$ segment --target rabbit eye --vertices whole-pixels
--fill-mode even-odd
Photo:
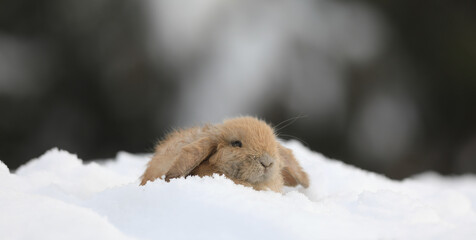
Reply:
[[[236,141],[232,141],[231,144],[233,147],[240,147],[241,149],[242,145],[242,142],[238,140],[234,140]]]

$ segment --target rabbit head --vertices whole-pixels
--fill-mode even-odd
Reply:
[[[209,164],[215,168],[219,172],[232,179],[247,182],[253,184],[264,182],[274,177],[279,174],[280,166],[278,146],[273,130],[265,122],[252,118],[239,118],[225,121],[222,125],[217,126],[216,145],[216,151],[209,159]],[[200,169],[195,172],[200,173]]]
[[[142,185],[148,181],[163,177],[167,179],[190,175],[207,176],[216,173],[225,175],[236,183],[252,187],[258,190],[269,189],[279,192],[284,184],[291,186],[299,184],[308,187],[307,175],[298,164],[291,151],[283,146],[278,142],[273,129],[263,121],[250,117],[242,117],[228,120],[222,124],[210,125],[172,132],[163,142],[158,144],[154,156],[150,162],[142,178]]]

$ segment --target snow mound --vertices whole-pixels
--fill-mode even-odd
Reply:
[[[309,150],[296,141],[291,141],[284,144],[292,149],[310,178],[311,184],[309,188],[286,188],[284,195],[268,191],[258,191],[239,185],[221,176],[200,178],[194,177],[175,179],[168,183],[159,180],[139,187],[139,179],[151,155],[134,155],[120,152],[114,160],[84,164],[78,157],[65,151],[54,149],[31,161],[13,173],[0,161],[0,236],[4,239],[257,239],[472,239],[476,234],[476,176],[470,175],[448,178],[432,173],[425,173],[403,181],[394,181],[380,175],[362,170],[325,157]]]

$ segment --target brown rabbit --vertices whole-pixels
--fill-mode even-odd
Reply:
[[[299,184],[307,188],[309,184],[308,177],[294,157],[291,150],[284,147],[277,140],[272,128],[263,121],[252,117],[242,117],[224,121],[223,124],[201,126],[173,132],[157,145],[155,153],[142,177],[141,186],[158,178],[163,178],[167,181],[172,178],[184,177],[190,175],[209,176],[215,173],[222,174],[236,183],[252,187],[257,190],[269,189],[278,192],[282,190],[283,185],[292,186]]]

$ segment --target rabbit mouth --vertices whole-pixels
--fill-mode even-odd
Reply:
[[[274,166],[268,166],[266,167],[259,163],[255,161],[251,161],[251,165],[243,164],[242,162],[230,164],[230,170],[226,173],[230,178],[245,181],[254,184],[260,183],[265,181],[269,179],[273,173]]]
[[[270,179],[273,173],[272,168],[274,167],[270,166],[266,167],[256,164],[258,165],[254,167],[254,171],[251,172],[246,178],[247,181],[254,184],[261,183],[266,181]]]

